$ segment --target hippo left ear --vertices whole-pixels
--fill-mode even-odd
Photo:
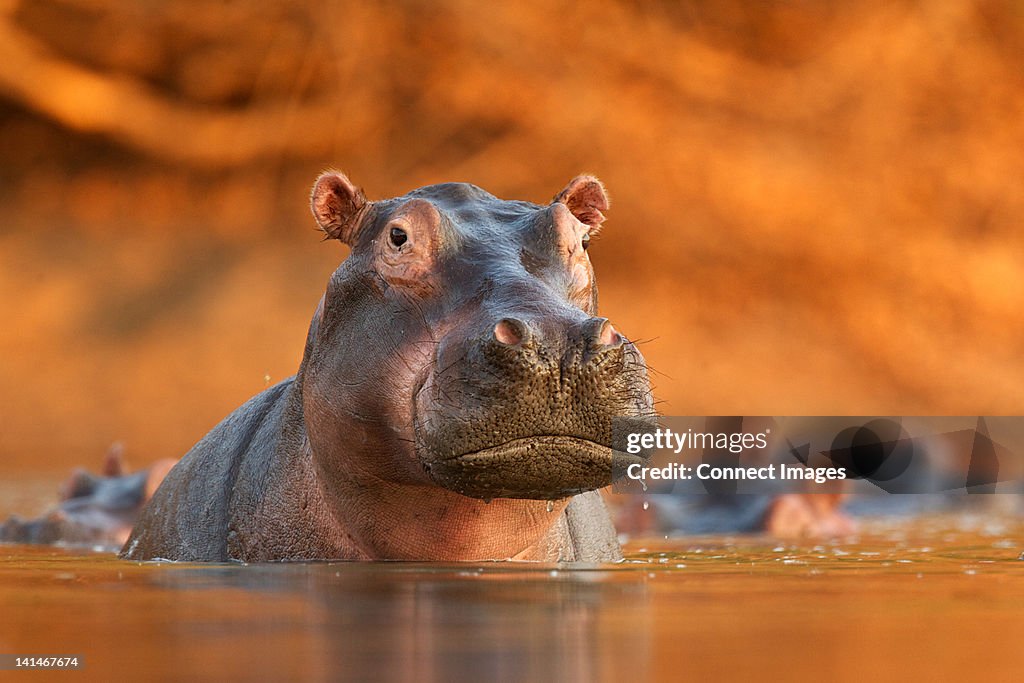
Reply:
[[[591,228],[591,233],[597,233],[605,219],[604,212],[609,208],[610,202],[603,185],[596,177],[589,175],[580,175],[575,178],[554,198],[553,203],[557,202],[565,204],[576,218]]]
[[[332,171],[324,173],[317,179],[312,192],[311,201],[311,209],[320,227],[330,238],[337,239],[351,246],[355,242],[358,215],[367,202],[363,192],[341,173]]]

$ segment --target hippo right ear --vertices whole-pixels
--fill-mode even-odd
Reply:
[[[591,234],[597,234],[605,219],[604,212],[608,210],[610,202],[604,187],[600,180],[591,175],[580,175],[575,178],[554,198],[553,202],[561,203],[567,206],[572,214],[580,221],[589,226]]]
[[[311,198],[311,208],[318,225],[330,238],[337,239],[351,246],[355,240],[359,214],[367,202],[362,190],[357,187],[344,175],[338,172],[331,171],[322,174],[315,183]]]

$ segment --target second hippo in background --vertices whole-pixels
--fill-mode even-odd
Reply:
[[[0,542],[28,544],[57,544],[76,547],[84,546],[105,551],[116,551],[122,547],[137,520],[142,508],[151,497],[166,474],[176,463],[172,460],[159,460],[146,469],[134,472],[125,470],[121,444],[114,444],[108,452],[99,475],[77,468],[60,489],[58,502],[37,518],[27,519],[13,516],[0,524]]]

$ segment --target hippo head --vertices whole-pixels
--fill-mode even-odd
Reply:
[[[547,206],[499,199],[471,184],[451,183],[425,187],[398,198],[370,202],[344,175],[331,172],[319,177],[312,194],[312,211],[324,233],[351,246],[351,254],[334,273],[313,324],[299,378],[308,437],[321,480],[350,482],[346,496],[377,482],[436,486],[477,499],[555,500],[611,484],[613,465],[633,456],[611,450],[612,418],[653,416],[649,379],[641,353],[605,318],[597,317],[597,289],[587,249],[603,221],[608,200],[600,181],[587,175],[574,178]]]

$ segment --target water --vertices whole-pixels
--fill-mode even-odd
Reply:
[[[661,677],[761,679],[772,673],[784,678],[895,678],[912,666],[916,678],[1017,678],[1024,664],[1024,596],[1023,525],[1015,520],[944,517],[912,523],[874,523],[856,540],[793,544],[760,537],[639,540],[627,545],[627,562],[581,568],[519,563],[441,564],[397,563],[333,563],[252,565],[140,564],[79,550],[0,545],[0,653],[84,654],[87,670],[68,675],[80,680],[107,680],[137,674],[241,680],[256,678],[330,680],[343,676],[374,680],[589,680]]]

